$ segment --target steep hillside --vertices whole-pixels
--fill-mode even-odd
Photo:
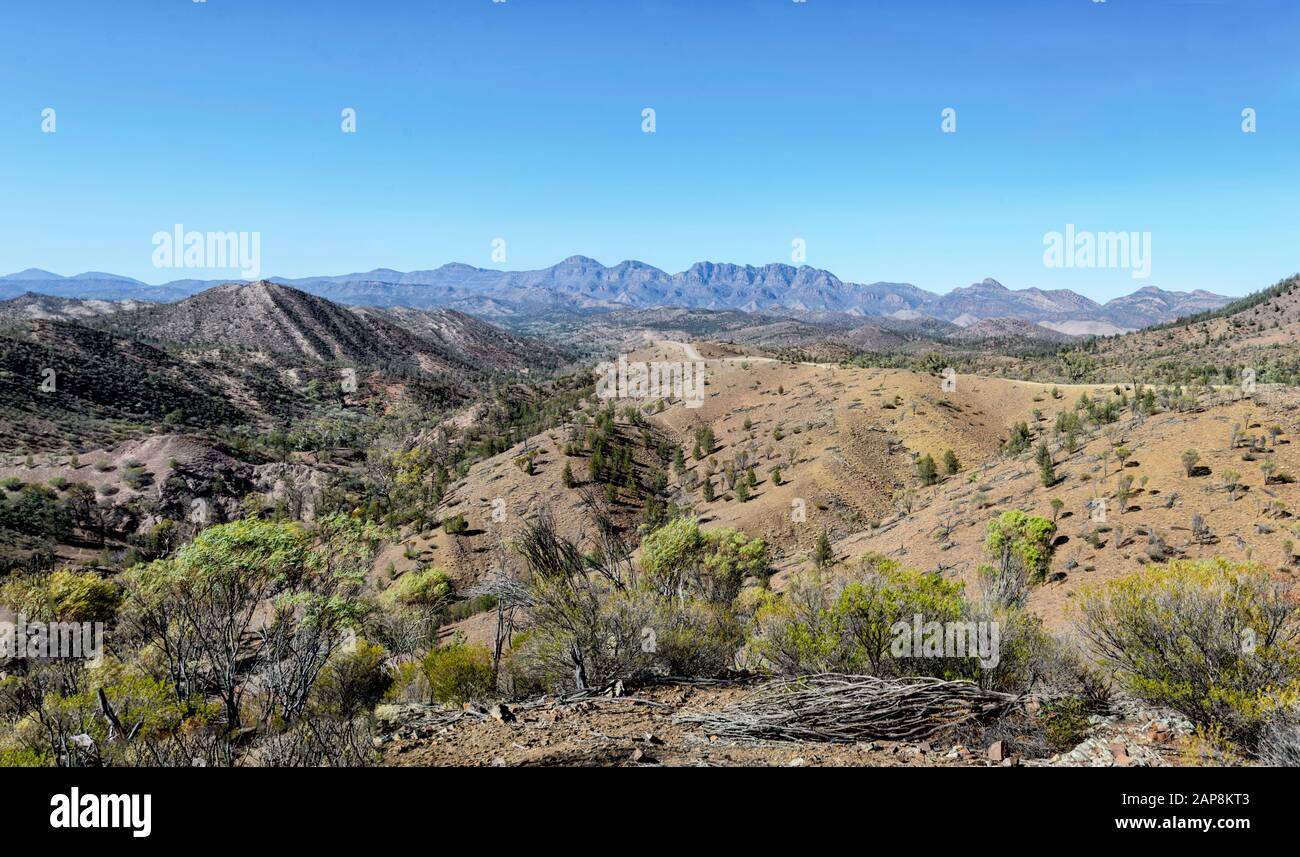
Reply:
[[[1216,310],[1189,316],[1178,321],[1125,335],[1088,341],[1073,356],[1081,371],[1115,378],[1134,377],[1184,383],[1240,383],[1244,369],[1252,369],[1258,383],[1275,382],[1293,384],[1300,380],[1300,357],[1295,346],[1300,336],[1300,277],[1292,277],[1274,286]]]
[[[1040,387],[1009,380],[959,377],[956,391],[945,392],[938,376],[888,369],[861,369],[731,354],[715,345],[662,342],[629,355],[629,361],[694,359],[697,353],[706,363],[706,395],[701,407],[691,408],[677,401],[614,400],[620,432],[635,440],[640,430],[628,421],[629,405],[655,437],[683,451],[683,470],[655,458],[654,450],[638,446],[637,472],[664,472],[671,503],[687,505],[707,523],[736,527],[769,540],[776,556],[788,560],[806,555],[823,529],[842,536],[872,527],[894,515],[896,495],[914,484],[913,453],[941,455],[948,448],[970,465],[990,459],[1014,421],[1030,420],[1041,396]],[[411,538],[412,550],[395,549],[381,560],[399,571],[426,563],[442,565],[463,580],[477,580],[494,562],[494,550],[519,522],[548,509],[571,536],[591,527],[583,491],[604,486],[589,479],[590,452],[566,452],[572,445],[571,429],[536,436],[474,466],[449,489],[443,514],[465,514],[468,533],[455,537],[440,531]],[[731,477],[752,467],[757,481],[744,499],[738,497]],[[716,446],[698,458],[693,455],[697,431],[708,427]],[[615,507],[636,516],[647,497],[621,497]],[[1066,403],[1095,388],[1078,387],[1062,395]],[[563,472],[567,465],[576,478],[572,488],[564,487]],[[705,500],[703,485],[706,478],[713,484],[714,498]],[[520,468],[518,459],[532,451],[531,469]],[[797,503],[806,514],[803,523],[791,519]]]
[[[71,321],[144,308],[151,302],[134,299],[117,301],[94,299],[65,298],[26,292],[15,297],[0,301],[0,321],[16,321],[40,319]]]
[[[353,307],[352,311],[363,318],[388,322],[432,342],[438,343],[450,353],[463,356],[480,368],[489,368],[494,371],[526,373],[556,369],[569,360],[566,353],[536,338],[518,335],[486,323],[457,310],[422,310],[405,307],[377,308]]]
[[[262,407],[277,402],[290,403],[294,398],[274,374],[219,371],[200,362],[183,360],[164,351],[136,341],[66,322],[34,321],[0,332],[0,420],[4,422],[3,445],[8,450],[55,448],[72,439],[79,443],[103,443],[148,431],[163,424],[189,425],[211,429],[251,422]]]
[[[153,340],[191,346],[233,348],[276,355],[282,359],[380,368],[389,373],[441,376],[454,386],[492,373],[552,368],[562,361],[555,349],[507,333],[460,313],[418,314],[390,317],[373,310],[356,311],[303,291],[263,280],[251,283],[219,285],[179,302],[115,316],[104,324]],[[395,322],[403,317],[410,327]]]

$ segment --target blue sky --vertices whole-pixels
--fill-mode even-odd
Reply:
[[[991,275],[1011,287],[1068,287],[1102,300],[1147,285],[1242,294],[1300,270],[1300,61],[1294,48],[1300,5],[1291,1],[1001,0],[946,2],[919,0],[694,0],[457,0],[409,2],[118,0],[114,3],[4,0],[0,22],[0,270],[111,271],[151,282],[230,273],[153,268],[151,235],[181,222],[187,229],[261,232],[262,273],[289,277],[390,267],[406,270],[459,261],[482,267],[536,268],[579,253],[610,264],[632,257],[674,272],[696,261],[789,262],[793,238],[807,241],[807,262],[856,282],[905,281],[941,292]],[[1045,268],[1042,236],[1069,223],[1081,230],[1151,232],[1151,277],[1135,281],[1127,270]],[[957,110],[957,133],[941,132],[941,110]],[[41,133],[41,111],[56,109],[57,133]],[[344,107],[357,110],[356,134],[339,129]],[[1242,133],[1242,109],[1257,110],[1257,133]],[[506,263],[492,262],[492,239],[506,238]],[[641,132],[644,107],[656,110],[656,133]]]

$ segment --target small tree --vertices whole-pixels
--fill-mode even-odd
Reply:
[[[1121,514],[1125,513],[1133,492],[1133,476],[1124,473],[1117,481],[1116,492],[1116,498],[1119,504]]]
[[[916,465],[917,474],[922,484],[927,486],[935,484],[938,480],[938,471],[933,457],[928,453],[917,460]]]
[[[566,461],[562,474],[562,483],[566,488],[571,489],[576,486],[576,480],[572,471],[570,464]]]
[[[1241,475],[1238,471],[1232,470],[1225,470],[1222,474],[1222,479],[1224,487],[1229,493],[1231,499],[1235,502],[1240,487]]]
[[[707,425],[696,430],[695,434],[696,454],[695,456],[697,460],[713,453],[716,445],[715,435],[711,427]]]
[[[988,525],[988,534],[985,546],[998,565],[985,568],[986,581],[992,597],[998,602],[1008,606],[1018,606],[1024,603],[1026,583],[1037,583],[1045,580],[1053,556],[1056,526],[1052,521],[1016,510],[1003,513]]]
[[[833,548],[827,531],[823,529],[818,539],[813,558],[814,564],[819,570],[825,568],[833,563],[834,557]]]
[[[1183,451],[1180,458],[1186,476],[1191,477],[1194,473],[1199,460],[1199,453],[1194,449],[1189,448]]]
[[[945,450],[943,458],[943,467],[945,475],[954,475],[959,472],[961,468],[959,460],[952,449]]]
[[[1039,444],[1036,453],[1036,460],[1039,470],[1040,479],[1044,487],[1050,487],[1055,484],[1056,478],[1052,456],[1045,441]]]

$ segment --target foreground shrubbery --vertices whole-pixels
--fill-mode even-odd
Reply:
[[[1249,748],[1256,745],[1267,726],[1274,720],[1294,720],[1294,710],[1300,702],[1300,630],[1296,604],[1273,584],[1267,571],[1259,566],[1233,564],[1220,560],[1199,562],[1175,561],[1082,593],[1079,604],[1079,629],[1082,636],[1117,674],[1124,687],[1139,697],[1176,710],[1203,729],[1216,730]]]
[[[0,588],[0,603],[37,620],[100,621],[110,624],[113,646],[99,667],[66,660],[27,661],[0,683],[0,765],[354,765],[374,762],[369,723],[380,700],[448,705],[594,688],[662,676],[717,676],[739,667],[793,677],[825,672],[969,680],[988,690],[1036,694],[1043,702],[1034,723],[1023,712],[1009,735],[1036,753],[1067,749],[1087,735],[1087,715],[1107,704],[1112,682],[1144,700],[1180,711],[1214,738],[1230,738],[1270,765],[1300,762],[1300,647],[1296,610],[1260,568],[1223,562],[1174,562],[1081,594],[1077,644],[1051,638],[1024,608],[1027,592],[1050,568],[1054,527],[1044,519],[1011,511],[990,521],[986,546],[992,562],[982,567],[977,591],[874,554],[846,567],[829,554],[779,595],[768,589],[769,561],[765,543],[728,528],[703,529],[691,518],[675,518],[643,535],[638,559],[623,532],[598,515],[593,539],[563,538],[546,514],[524,527],[511,544],[521,569],[467,595],[497,614],[497,646],[437,642],[455,595],[450,577],[437,568],[408,571],[378,598],[364,593],[365,577],[384,531],[353,518],[327,517],[311,527],[253,518],[207,528],[188,545],[112,579],[65,571],[11,575]]]
[[[762,593],[748,650],[757,665],[786,675],[831,672],[883,676],[931,676],[948,679],[967,679],[996,690],[1025,690],[1033,683],[1051,647],[1037,619],[1017,607],[1007,607],[989,599],[967,599],[962,585],[933,575],[901,568],[896,562],[877,555],[867,555],[854,568],[826,581],[816,575],[800,579],[784,594]],[[935,630],[922,635],[924,643],[919,651],[914,647],[917,626]]]
[[[524,606],[528,631],[517,638],[506,672],[516,695],[539,689],[559,691],[601,686],[610,682],[645,675],[716,675],[732,668],[745,634],[737,601],[745,580],[765,577],[768,563],[765,543],[728,529],[702,531],[693,519],[677,519],[650,533],[643,542],[641,564],[632,563],[630,549],[607,530],[597,550],[586,552],[580,545],[558,535],[551,520],[545,516],[524,530],[517,546],[529,572]]]
[[[326,518],[309,530],[297,524],[250,519],[209,527],[172,556],[130,569],[118,585],[89,574],[29,575],[9,581],[0,593],[3,603],[37,621],[108,621],[111,645],[98,667],[77,661],[29,659],[0,684],[0,720],[7,724],[1,749],[7,760],[66,765],[363,764],[373,759],[366,716],[386,687],[382,649],[355,638],[373,606],[360,596],[365,574],[383,531],[349,518]]]

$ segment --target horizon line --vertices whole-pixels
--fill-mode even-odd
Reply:
[[[1154,284],[1143,285],[1129,292],[1100,302],[1083,292],[1068,287],[1048,289],[1033,285],[1015,288],[1007,286],[995,277],[985,277],[963,286],[952,286],[947,291],[939,292],[906,281],[890,280],[876,280],[868,283],[842,279],[829,268],[821,268],[804,263],[797,265],[776,261],[760,264],[699,260],[683,271],[673,272],[638,259],[624,259],[612,265],[608,265],[593,257],[576,253],[546,267],[510,269],[485,268],[458,261],[450,261],[434,267],[419,267],[404,271],[384,266],[338,274],[312,274],[296,277],[273,275],[250,278],[225,278],[183,277],[157,283],[150,283],[137,278],[101,270],[89,270],[70,275],[62,275],[46,269],[33,266],[0,276],[0,282],[23,282],[28,280],[14,278],[30,271],[48,274],[58,280],[78,280],[94,274],[131,282],[147,288],[164,288],[175,283],[198,282],[214,285],[263,281],[286,281],[290,286],[296,280],[348,278],[386,270],[403,275],[425,271],[436,271],[453,266],[467,268],[478,272],[503,274],[545,271],[572,260],[592,261],[607,270],[627,264],[642,265],[670,276],[685,274],[698,265],[732,266],[755,270],[774,267],[789,268],[798,271],[806,269],[825,272],[847,286],[868,287],[879,285],[905,286],[942,297],[961,289],[967,289],[990,281],[1012,292],[1038,291],[1046,294],[1068,292],[1104,305],[1121,297],[1127,297],[1147,289],[1152,289],[1171,294],[1205,294],[1220,297],[1241,297],[1269,287],[1265,285],[1236,295],[1197,288],[1189,290],[1166,289]],[[39,277],[29,281],[40,281]]]

